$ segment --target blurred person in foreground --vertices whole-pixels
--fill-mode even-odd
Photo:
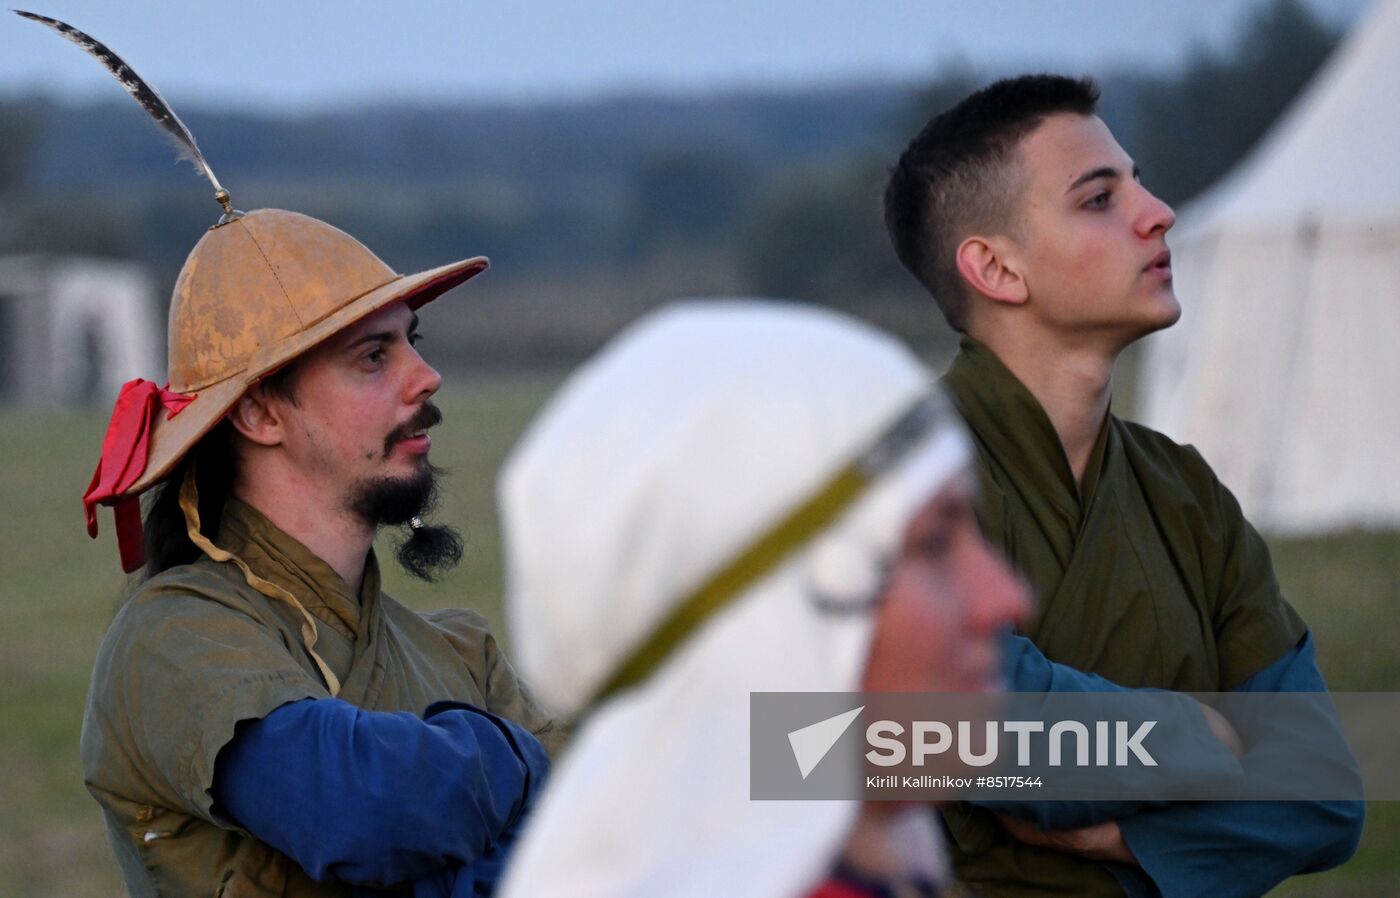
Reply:
[[[956,415],[920,363],[894,339],[834,313],[779,303],[715,301],[672,306],[634,325],[571,378],[541,413],[509,457],[500,479],[510,618],[522,668],[547,706],[584,717],[506,874],[507,896],[837,896],[936,895],[945,876],[941,838],[927,811],[897,802],[754,801],[749,798],[749,693],[756,691],[984,691],[1000,689],[1000,637],[1030,610],[1025,588],[981,538],[973,514],[970,446]]]
[[[457,563],[462,545],[453,530],[427,522],[440,472],[429,462],[430,428],[442,418],[431,400],[442,380],[418,353],[418,308],[487,267],[479,257],[408,276],[397,274],[353,238],[323,222],[296,213],[266,209],[225,215],[196,245],[177,280],[170,318],[168,387],[133,380],[122,389],[85,502],[93,535],[97,503],[114,504],[123,565],[130,572],[145,562],[145,576],[117,614],[97,654],[80,749],[87,786],[99,802],[127,889],[134,895],[228,896],[465,895],[488,893],[546,772],[551,725],[523,689],[480,616],[470,611],[413,612],[382,593],[373,540],[382,526],[411,525],[396,554],[408,573],[430,579]],[[151,488],[143,529],[138,497]]]
[[[1166,239],[1174,213],[1143,186],[1132,161],[1096,114],[1098,91],[1092,81],[1027,75],[994,83],[930,120],[894,164],[885,199],[887,226],[900,260],[930,292],[951,326],[964,335],[959,353],[943,381],[974,437],[983,531],[1029,579],[1042,611],[1012,646],[1015,691],[1054,691],[1078,669],[1127,687],[1199,692],[1326,691],[1307,627],[1280,593],[1265,543],[1197,452],[1110,413],[1112,376],[1123,349],[1179,318]],[[1031,822],[996,815],[969,803],[946,810],[959,880],[980,895],[1261,895],[1289,875],[1334,867],[1355,852],[1365,811],[1360,802],[1212,802],[1114,807],[1121,819],[1101,821],[1106,804],[1044,804]],[[1244,748],[1245,773],[1265,741]]]

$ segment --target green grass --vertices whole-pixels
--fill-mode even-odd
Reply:
[[[1400,692],[1400,573],[1400,533],[1352,532],[1310,539],[1273,540],[1275,568],[1285,593],[1314,629],[1322,671],[1334,691]],[[1359,853],[1344,867],[1322,874],[1296,878],[1275,891],[1286,898],[1355,898],[1400,894],[1400,801],[1369,802],[1366,825]]]
[[[102,536],[94,543],[84,534],[79,498],[92,472],[106,418],[97,414],[32,414],[0,411],[0,492],[6,513],[0,539],[4,592],[0,607],[0,769],[6,774],[9,796],[0,806],[0,895],[110,898],[123,893],[96,806],[81,784],[77,742],[91,661],[99,641],[129,584],[120,572],[109,512],[102,510]],[[493,494],[496,467],[558,377],[494,375],[455,378],[460,386],[440,397],[446,420],[435,435],[434,458],[452,470],[440,516],[463,527],[469,545],[462,565],[441,584],[429,587],[407,579],[390,564],[385,566],[386,590],[419,609],[465,605],[483,612],[500,629],[499,543]],[[1400,691],[1400,534],[1357,534],[1275,543],[1275,561],[1286,592],[1316,631],[1324,670],[1335,690]],[[1288,897],[1393,895],[1400,879],[1400,803],[1372,803],[1361,853],[1341,870],[1295,880],[1277,892]]]

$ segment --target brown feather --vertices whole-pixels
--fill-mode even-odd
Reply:
[[[216,194],[222,193],[223,189],[198,147],[192,134],[157,91],[131,68],[123,59],[105,45],[84,32],[58,20],[27,11],[13,10],[20,16],[44,24],[80,47],[99,61],[177,144],[182,156],[190,159],[215,187]]]

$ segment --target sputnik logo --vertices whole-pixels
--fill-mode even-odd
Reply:
[[[856,708],[788,733],[789,741],[803,779],[818,765],[865,707],[865,705]]]

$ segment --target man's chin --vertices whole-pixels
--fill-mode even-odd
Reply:
[[[423,514],[435,505],[437,497],[437,476],[439,471],[423,458],[417,470],[407,474],[366,479],[357,484],[347,499],[347,506],[370,526],[407,524],[414,516]]]
[[[1181,306],[1172,292],[1168,289],[1164,293],[1149,299],[1149,306],[1144,313],[1138,316],[1130,327],[1130,335],[1126,343],[1130,344],[1153,333],[1169,328],[1178,322],[1182,313]]]
[[[1180,320],[1182,313],[1182,307],[1173,293],[1168,293],[1159,302],[1160,308],[1156,310],[1157,314],[1151,332],[1165,329],[1174,325]]]

